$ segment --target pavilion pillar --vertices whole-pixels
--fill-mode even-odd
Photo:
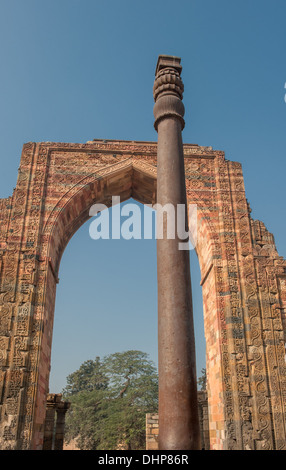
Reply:
[[[64,439],[65,421],[65,415],[68,410],[70,407],[70,403],[68,402],[60,402],[56,408],[57,416],[55,435],[54,451],[55,450],[63,450]]]
[[[46,409],[46,413],[43,446],[42,450],[63,450],[64,437],[65,419],[65,415],[70,407],[70,402],[62,402],[62,394],[48,394],[47,398]],[[56,415],[56,421],[54,420]]]
[[[44,431],[43,450],[53,450],[54,427],[55,425],[55,415],[57,406],[61,399],[61,395],[57,394],[48,394],[47,398],[46,409],[45,427]]]
[[[162,238],[157,239],[158,314],[159,416],[159,450],[194,450],[200,448],[200,435],[198,411],[194,332],[193,320],[189,251],[179,249],[179,244],[183,240],[178,236],[177,223],[173,239],[168,236],[166,221],[159,220],[159,212],[157,209],[157,230],[162,222]],[[180,77],[181,71],[180,59],[172,56],[159,56],[156,69],[156,77],[153,90],[155,103],[154,108],[155,128],[158,133],[157,162],[157,204],[163,206],[168,204],[173,206],[177,215],[177,204],[183,204],[187,215],[184,161],[182,138],[182,131],[184,127],[184,106],[182,102],[183,84]]]

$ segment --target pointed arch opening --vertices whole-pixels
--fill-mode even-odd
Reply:
[[[110,207],[112,202],[112,196],[120,196],[120,202],[124,204],[131,199],[141,204],[155,204],[156,198],[156,168],[147,164],[143,166],[136,164],[127,158],[124,164],[115,165],[105,174],[92,176],[83,181],[80,187],[74,187],[60,200],[46,222],[43,234],[43,239],[48,238],[49,242],[47,246],[46,257],[49,268],[46,273],[46,284],[47,294],[43,321],[46,333],[42,335],[42,352],[39,357],[38,369],[41,381],[47,388],[38,389],[38,403],[44,403],[44,398],[49,386],[52,344],[52,335],[54,319],[56,292],[56,285],[58,281],[60,264],[64,251],[76,232],[80,232],[84,225],[90,218],[89,211],[91,206],[96,203],[100,203]],[[192,268],[196,264],[195,271],[192,275],[194,281],[192,286],[196,301],[195,311],[202,308],[202,292],[197,282],[200,276],[204,295],[208,298],[206,306],[204,302],[204,321],[201,310],[195,314],[195,327],[200,337],[195,339],[201,356],[206,342],[201,336],[204,331],[203,323],[207,321],[209,300],[212,294],[212,281],[209,285],[206,279],[210,279],[212,252],[214,243],[209,225],[204,211],[198,210],[198,222],[199,237],[195,252],[191,253],[191,258],[198,255],[198,263],[190,263]],[[199,367],[196,374],[199,376],[205,361],[200,356]],[[43,413],[42,407],[38,405],[38,413]],[[157,305],[155,305],[154,313],[157,318]],[[156,256],[154,256],[154,268],[156,265]],[[99,262],[95,269],[100,270]],[[79,312],[82,317],[85,312]],[[97,287],[102,290],[102,285]],[[213,312],[213,308],[209,309]]]

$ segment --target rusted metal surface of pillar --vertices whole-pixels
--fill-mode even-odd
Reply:
[[[196,450],[200,448],[200,435],[198,413],[195,350],[190,271],[189,250],[179,250],[179,240],[176,227],[174,238],[168,238],[165,222],[162,237],[157,240],[158,313],[159,383],[159,450]],[[184,106],[182,102],[183,84],[180,76],[181,72],[180,58],[169,56],[159,56],[156,69],[156,77],[153,90],[155,103],[154,107],[155,127],[158,133],[157,166],[157,204],[163,206],[167,204],[173,205],[176,211],[178,204],[184,204],[187,208],[185,181],[184,158],[183,154],[182,133],[184,126]],[[157,228],[160,222],[157,215]]]

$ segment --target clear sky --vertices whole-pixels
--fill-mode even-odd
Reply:
[[[246,191],[254,218],[262,220],[274,235],[280,256],[286,256],[285,178],[286,70],[285,52],[286,46],[286,0],[176,0],[146,0],[142,2],[134,0],[0,0],[0,146],[1,150],[0,197],[9,197],[15,187],[22,146],[27,141],[84,142],[94,139],[157,140],[157,135],[153,127],[153,101],[152,90],[158,54],[176,55],[182,57],[186,127],[183,132],[183,141],[224,150],[228,159],[242,162]],[[69,244],[62,259],[56,305],[50,391],[59,392],[65,384],[65,378],[85,360],[122,350],[139,349],[150,354],[151,359],[157,360],[157,333],[156,250],[155,241],[95,241],[89,238],[88,222],[75,235]],[[191,252],[199,372],[204,364],[204,340],[203,336],[200,277],[195,254]]]

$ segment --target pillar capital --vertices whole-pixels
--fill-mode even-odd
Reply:
[[[60,402],[59,404],[58,402],[56,409],[57,413],[63,413],[65,414],[68,410],[70,408],[71,404],[70,402]]]
[[[153,88],[153,94],[155,102],[154,111],[155,122],[154,125],[155,129],[158,130],[158,122],[165,118],[176,118],[180,121],[182,130],[184,127],[184,120],[183,118],[185,110],[182,101],[184,86],[180,76],[182,71],[181,60],[180,58],[174,56],[160,55],[157,62],[156,71],[155,76],[156,76]]]
[[[59,394],[49,393],[47,396],[46,406],[49,408],[53,408],[56,409],[56,408],[61,401],[62,397],[62,394]]]

